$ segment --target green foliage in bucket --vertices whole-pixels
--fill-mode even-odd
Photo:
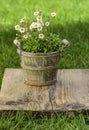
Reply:
[[[52,32],[51,25],[54,18],[55,20],[56,14],[57,13],[53,12],[48,16],[43,15],[41,11],[37,11],[39,12],[34,12],[34,17],[33,17],[34,19],[32,23],[30,23],[25,19],[24,18],[20,20],[19,24],[15,26],[15,30],[17,30],[16,37],[14,41],[14,44],[18,46],[18,48],[22,50],[27,52],[40,53],[44,53],[57,51],[61,52],[64,48],[64,47],[69,46],[69,42],[65,39],[62,41],[59,36],[60,35],[56,35],[58,34]]]

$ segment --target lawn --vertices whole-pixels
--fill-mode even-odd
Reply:
[[[42,13],[54,12],[54,10],[57,14],[57,18],[54,25],[54,28],[57,34],[59,34],[60,38],[62,39],[66,38],[71,44],[71,46],[64,52],[60,61],[60,65],[59,67],[60,69],[67,68],[65,69],[72,68],[80,68],[84,69],[85,68],[89,68],[89,16],[89,0],[48,0],[38,0],[40,1],[34,0],[13,0],[15,1],[9,0],[1,0],[0,3],[0,87],[1,85],[2,79],[5,68],[19,68],[20,66],[20,59],[16,51],[16,47],[13,43],[13,39],[15,38],[15,33],[14,26],[18,23],[20,19],[24,17],[29,18],[29,21],[32,21],[32,16],[34,11],[41,10],[44,12]],[[0,130],[5,129],[5,130],[12,128],[11,130],[19,130],[23,124],[24,130],[26,126],[27,128],[26,130],[30,129],[39,130],[88,130],[89,128],[87,121],[89,121],[89,117],[87,115],[86,119],[81,113],[77,116],[70,120],[69,119],[66,115],[61,116],[61,118],[59,114],[56,118],[52,116],[49,120],[46,117],[40,120],[33,119],[31,115],[28,116],[30,117],[25,117],[25,114],[21,115],[21,113],[17,113],[15,118],[11,113],[8,117],[4,115],[4,117],[2,114],[0,121]],[[4,129],[4,125],[5,123],[5,127]]]
[[[86,115],[84,115],[80,113],[80,114],[78,113],[74,115],[73,113],[68,114],[68,113],[55,114],[51,114],[49,117],[46,115],[40,115],[39,117],[36,115],[33,116],[31,112],[28,112],[18,111],[15,117],[15,113],[13,112],[9,112],[8,114],[8,118],[6,114],[6,113],[1,114],[0,125],[0,130],[89,130],[89,124],[88,126],[89,121],[89,117],[86,112]]]

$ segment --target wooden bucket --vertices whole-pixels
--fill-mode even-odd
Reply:
[[[22,51],[21,56],[21,65],[24,71],[25,83],[29,85],[38,86],[45,86],[53,84],[55,84],[56,81],[57,71],[59,63],[59,52],[45,53],[31,53]]]

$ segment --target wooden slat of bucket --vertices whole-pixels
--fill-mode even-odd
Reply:
[[[25,55],[23,56],[28,57],[50,57],[50,55],[54,56],[52,57],[59,56],[59,52],[58,51],[54,52],[44,53],[30,53],[30,51],[28,55],[28,52],[26,52],[22,51],[21,56]]]
[[[47,70],[58,69],[58,66],[51,66],[43,67],[39,67],[35,68],[37,67],[32,67],[21,64],[22,67],[24,67],[24,69],[31,70]]]
[[[56,80],[56,78],[57,70],[51,70],[51,72],[48,70],[39,70],[41,71],[37,70],[28,70],[24,69],[23,71],[25,72],[24,75],[25,73],[24,78],[24,80],[26,84],[32,85],[36,86],[37,83],[37,86],[45,86],[53,84],[55,84]]]
[[[24,83],[29,86],[29,85],[32,86],[36,86],[34,87],[38,86],[37,87],[43,86],[47,86],[46,87],[55,83],[56,83],[57,80],[56,79],[54,80],[43,82],[37,82],[29,81],[25,81]]]

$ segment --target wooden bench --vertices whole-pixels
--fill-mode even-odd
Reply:
[[[68,111],[75,110],[73,111],[80,110],[88,110],[89,108],[89,69],[66,69],[58,70],[57,81],[56,85],[46,86],[43,87],[29,86],[25,84],[24,83],[24,77],[22,69],[10,69],[6,68],[5,71],[2,83],[0,95],[0,110],[18,110],[23,109],[23,110],[42,111],[48,111],[46,112],[53,111]]]

